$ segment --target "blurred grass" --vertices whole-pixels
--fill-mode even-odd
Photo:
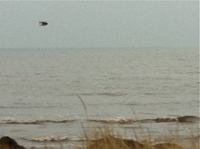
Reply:
[[[194,132],[190,134],[191,138],[186,140],[184,140],[180,139],[180,137],[178,129],[179,129],[177,124],[177,130],[175,131],[170,131],[169,135],[163,134],[161,135],[159,139],[159,143],[157,142],[158,143],[153,142],[151,136],[153,136],[149,131],[148,134],[144,134],[146,133],[142,126],[143,125],[139,123],[140,133],[139,135],[133,128],[133,130],[135,139],[127,139],[127,137],[116,132],[112,126],[108,124],[101,128],[100,127],[95,129],[96,128],[88,126],[90,129],[86,131],[84,127],[82,125],[83,135],[84,139],[85,137],[85,143],[81,149],[199,149],[200,145],[199,146],[199,141],[200,141],[198,131],[197,134],[198,138],[195,138],[196,134]],[[84,108],[86,116],[88,119],[87,107],[83,99],[78,95],[77,96],[81,102]],[[145,135],[149,137],[147,138],[141,142],[139,138]],[[133,113],[137,119],[137,117],[136,112],[130,107],[132,109]]]
[[[123,136],[117,132],[112,128],[112,127],[104,125],[106,126],[103,128],[99,128],[95,130],[93,129],[92,128],[90,132],[84,132],[85,143],[84,147],[81,148],[84,149],[199,149],[199,137],[197,138],[191,135],[192,136],[188,139],[184,140],[179,138],[177,133],[174,137],[174,134],[168,135],[164,135],[158,139],[160,140],[155,142],[154,142],[150,135],[147,135],[151,138],[147,138],[142,141],[141,142],[139,138],[139,134],[135,134],[136,137],[134,139],[126,138],[126,136]]]

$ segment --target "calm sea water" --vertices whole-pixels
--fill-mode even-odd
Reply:
[[[45,136],[67,136],[74,139],[82,133],[81,125],[87,124],[86,119],[98,119],[129,118],[149,119],[166,117],[173,117],[189,115],[199,116],[199,53],[198,49],[129,49],[112,48],[114,49],[0,49],[0,121],[5,123],[0,125],[1,136],[8,135],[25,143],[30,146],[37,143],[25,140],[21,138],[31,138]],[[166,123],[148,123],[143,126],[154,132],[161,132],[165,131]],[[38,124],[31,123],[29,124],[10,124],[5,120],[16,121],[22,121],[52,120],[52,122],[46,122]],[[125,131],[132,126],[119,124],[116,127]],[[55,120],[67,120],[67,119],[76,121],[65,123],[56,123]],[[180,129],[185,129],[189,127],[194,127],[194,124],[184,124]],[[83,104],[77,95],[81,97],[85,104]]]

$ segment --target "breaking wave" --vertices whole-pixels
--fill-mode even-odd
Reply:
[[[70,119],[63,119],[49,120],[12,120],[8,119],[10,120],[0,120],[0,124],[35,124],[50,123],[65,123],[74,121],[76,120]]]
[[[63,137],[49,136],[45,136],[47,137],[41,137],[27,138],[21,138],[29,141],[43,142],[48,141],[57,141],[55,142],[62,141],[69,141],[70,139],[70,138],[65,136]]]
[[[159,123],[160,122],[178,122],[182,123],[189,122],[196,122],[200,120],[200,118],[197,116],[181,116],[177,117],[163,117],[148,119],[141,119],[125,118],[119,118],[121,117],[115,118],[99,119],[87,119],[87,121],[95,122],[110,123],[127,123],[142,122],[151,122],[151,121]]]
[[[118,123],[125,124],[137,122],[147,123],[150,122],[154,122],[158,123],[163,122],[170,122],[189,123],[199,122],[200,118],[197,116],[189,116],[189,115],[187,116],[169,117],[164,117],[154,118],[144,119],[126,118],[120,117],[114,118],[96,119],[86,119],[86,121],[94,122],[109,123]],[[52,123],[66,123],[76,121],[76,119],[63,119],[47,120],[49,119],[43,120],[21,120],[7,119],[3,119],[5,120],[0,120],[0,124],[35,124]]]
[[[54,142],[71,141],[85,141],[87,140],[94,141],[102,138],[93,137],[89,137],[85,138],[85,137],[72,138],[65,136],[61,137],[55,136],[44,136],[42,137],[36,137],[30,138],[22,137],[22,139],[35,142]],[[120,136],[125,140],[131,140],[138,141],[142,142],[150,139],[153,142],[163,141],[163,138],[153,137],[151,135],[151,138],[147,137],[139,137],[141,138],[130,137]],[[183,136],[179,139],[184,140],[199,139],[200,137],[200,135],[196,135],[194,136]],[[171,136],[171,139],[173,139],[173,136]]]

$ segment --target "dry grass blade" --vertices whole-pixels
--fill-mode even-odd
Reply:
[[[85,114],[88,119],[87,108],[87,107],[83,99],[77,94],[77,96],[80,100],[84,108]]]

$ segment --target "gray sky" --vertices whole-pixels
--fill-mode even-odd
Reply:
[[[81,47],[184,47],[193,46],[197,47],[199,42],[199,8],[198,1],[126,1],[122,2],[114,1],[107,2],[103,1],[98,1],[94,2],[90,1],[32,1],[0,1],[0,48],[46,48]],[[47,21],[50,25],[43,27],[39,26],[39,21]]]

